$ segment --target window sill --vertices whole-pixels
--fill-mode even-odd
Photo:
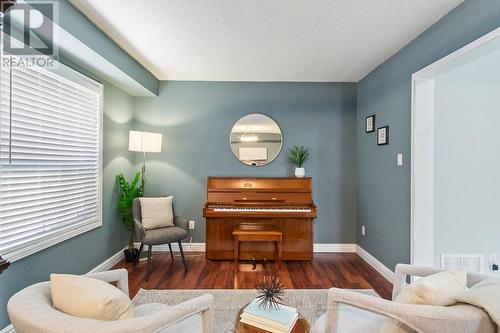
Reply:
[[[48,238],[36,243],[30,244],[22,248],[5,254],[4,258],[12,263],[43,250],[47,248],[89,231],[102,226],[102,222],[98,221],[67,232],[63,234]]]

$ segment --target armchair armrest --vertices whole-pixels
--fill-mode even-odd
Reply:
[[[136,241],[140,242],[144,239],[145,233],[144,227],[143,227],[141,222],[138,219],[134,218],[134,237]]]
[[[186,219],[182,217],[176,215],[174,218],[174,225],[183,229],[186,231],[189,231],[189,221]]]
[[[418,332],[468,332],[467,328],[471,327],[470,323],[478,320],[484,313],[479,309],[465,305],[447,307],[424,305],[419,305],[399,303],[343,289],[332,288],[328,291],[327,314],[325,332],[330,333],[336,333],[338,325],[339,312],[342,308],[341,304],[345,304],[379,314],[396,320],[401,323]]]
[[[197,313],[201,313],[202,317],[202,323],[203,333],[210,333],[214,332],[214,315],[213,306],[214,296],[210,294],[206,294],[173,306],[171,310],[181,309],[190,311],[189,310],[193,311],[189,316]]]
[[[182,303],[166,307],[168,308],[159,309],[152,314],[150,314],[148,318],[151,323],[149,329],[154,328],[154,332],[160,332],[164,329],[172,326],[187,318],[197,314],[201,314],[203,333],[210,333],[214,332],[214,318],[213,305],[214,297],[210,294],[207,294],[191,299]]]
[[[120,269],[113,270],[86,274],[85,276],[95,279],[101,280],[109,283],[113,282],[117,282],[117,287],[121,290],[129,297],[128,280],[128,271],[124,268]]]

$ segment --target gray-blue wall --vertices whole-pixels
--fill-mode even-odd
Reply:
[[[411,74],[447,55],[500,26],[500,0],[468,0],[451,12],[388,60],[378,67],[358,83],[357,100],[358,208],[358,226],[366,225],[366,236],[362,236],[358,227],[358,241],[361,246],[391,269],[399,262],[407,263],[410,259],[410,161],[411,125],[410,120]],[[390,125],[390,145],[377,147],[374,133],[364,134],[364,118],[371,114],[376,114],[376,126]],[[396,166],[396,153],[403,153],[405,157],[405,165],[401,167]]]
[[[80,274],[85,273],[114,254],[125,246],[127,242],[127,237],[117,213],[117,201],[119,193],[115,180],[117,174],[121,172],[130,176],[132,172],[131,157],[128,151],[128,133],[133,119],[132,96],[105,82],[104,89],[104,118],[103,183],[103,225],[90,231],[15,262],[5,271],[0,276],[0,329],[8,325],[9,321],[6,310],[6,304],[12,294],[32,284],[50,279],[49,274],[54,272]]]
[[[355,180],[356,155],[355,114],[356,85],[343,83],[258,83],[236,82],[161,82],[159,98],[135,98],[135,129],[163,132],[163,153],[147,155],[147,178],[152,180],[146,184],[146,195],[156,195],[173,194],[176,213],[197,221],[193,236],[193,242],[203,242],[205,238],[205,228],[202,210],[206,194],[206,177],[210,175],[219,176],[289,176],[293,170],[285,161],[286,148],[298,144],[311,147],[312,160],[305,166],[307,175],[313,178],[314,199],[318,207],[318,215],[314,229],[314,242],[319,243],[354,243],[356,239],[356,213]],[[240,117],[255,112],[264,113],[276,120],[282,130],[284,138],[284,149],[275,161],[263,167],[252,167],[244,165],[235,158],[229,146],[229,134],[233,125]],[[142,157],[138,154],[136,161],[141,161]]]

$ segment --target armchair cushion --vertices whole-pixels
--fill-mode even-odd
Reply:
[[[51,286],[51,295],[54,306],[60,311],[73,316],[92,319],[111,321],[132,318],[133,314],[133,307],[131,302],[127,295],[119,289],[109,283],[89,277],[65,274],[50,274]]]
[[[139,198],[141,206],[142,226],[147,230],[166,227],[174,226],[174,216],[172,204],[173,196],[169,196],[167,197],[143,197]]]
[[[457,297],[466,290],[467,284],[467,275],[465,271],[443,271],[417,280],[407,286],[396,296],[395,301],[401,303],[426,305],[445,306],[454,305],[457,301]]]
[[[187,237],[188,233],[187,231],[181,228],[175,226],[173,227],[161,228],[157,229],[147,230],[144,237],[142,241],[144,244],[151,245],[158,245],[171,243],[176,242],[183,239]]]

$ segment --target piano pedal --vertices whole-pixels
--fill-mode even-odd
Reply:
[[[267,265],[268,259],[265,257],[262,258],[263,265],[263,269],[265,270]]]
[[[256,270],[256,261],[257,261],[255,256],[253,256],[252,261],[252,270]]]

